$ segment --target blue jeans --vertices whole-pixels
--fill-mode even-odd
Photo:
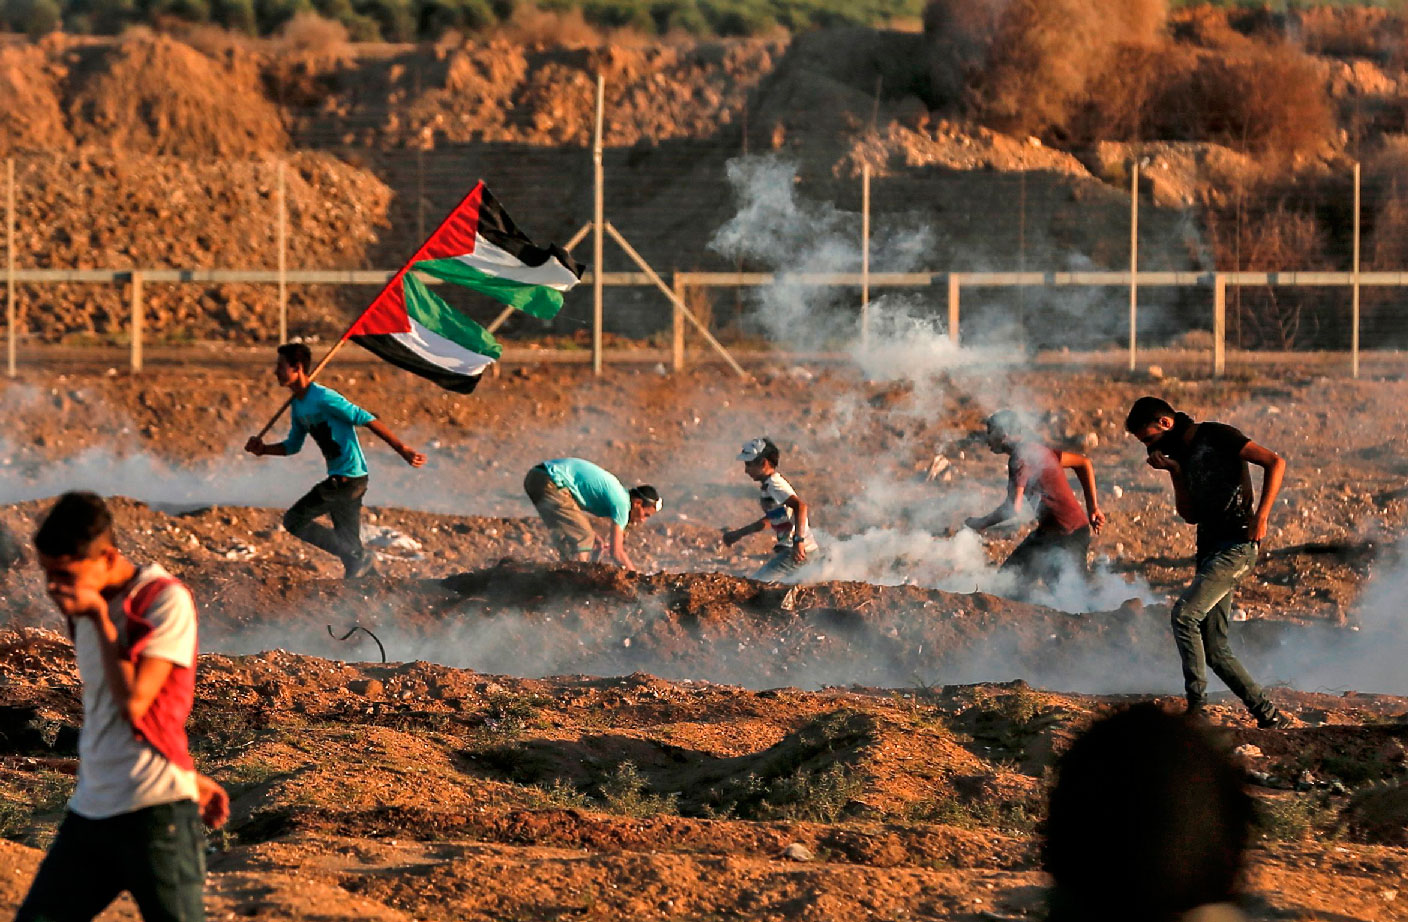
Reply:
[[[1255,542],[1238,542],[1218,545],[1198,555],[1195,579],[1173,607],[1171,618],[1172,628],[1181,659],[1186,695],[1190,708],[1200,708],[1205,701],[1207,685],[1206,666],[1210,668],[1248,708],[1259,719],[1275,711],[1261,688],[1250,676],[1232,651],[1228,638],[1228,632],[1234,592],[1239,581],[1254,568],[1259,548]]]

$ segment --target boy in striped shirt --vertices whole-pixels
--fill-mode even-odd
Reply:
[[[727,547],[750,535],[771,528],[775,539],[773,555],[751,578],[762,581],[782,581],[803,567],[809,558],[817,553],[818,546],[810,530],[808,507],[785,478],[777,470],[780,459],[779,448],[768,438],[756,438],[745,443],[737,459],[743,462],[745,473],[760,485],[759,499],[763,514],[761,518],[741,528],[723,531],[723,541]]]

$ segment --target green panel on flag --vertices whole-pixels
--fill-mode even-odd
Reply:
[[[502,354],[502,347],[488,330],[449,305],[435,294],[413,273],[407,273],[403,278],[406,308],[408,316],[423,327],[471,352],[496,359]]]
[[[545,320],[554,318],[563,305],[563,294],[549,286],[528,284],[487,274],[455,259],[439,259],[417,262],[413,268],[417,271],[446,282],[460,285],[481,293],[505,305]]]

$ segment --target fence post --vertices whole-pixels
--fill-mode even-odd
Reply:
[[[1360,374],[1360,284],[1361,258],[1361,166],[1357,161],[1353,168],[1353,235],[1351,311],[1352,315],[1351,346],[1352,377],[1358,378]]]
[[[948,331],[950,339],[954,346],[960,346],[959,324],[960,312],[960,292],[961,278],[959,274],[954,272],[948,272],[947,278]]]
[[[603,373],[603,292],[604,192],[603,140],[604,102],[604,75],[597,73],[596,109],[593,150],[594,180],[593,289],[592,363],[594,375],[599,376]]]
[[[140,373],[143,367],[143,316],[142,275],[140,270],[133,269],[130,274],[131,336],[131,372]]]
[[[869,322],[868,312],[870,279],[870,194],[871,181],[870,167],[867,161],[862,166],[862,242],[861,265],[861,301],[860,336],[862,349],[867,347]]]
[[[286,270],[287,254],[287,219],[285,162],[280,158],[277,169],[277,267],[278,271],[279,337],[280,344],[288,341],[287,307],[288,303]]]
[[[1213,276],[1213,376],[1218,377],[1223,376],[1225,369],[1226,305],[1226,279],[1223,273],[1215,272]]]
[[[672,304],[672,369],[677,372],[683,370],[685,366],[685,319],[682,312],[677,304]],[[679,272],[673,273],[672,286],[677,300],[683,303],[685,296],[685,291]]]
[[[16,260],[15,225],[16,197],[15,166],[14,157],[7,158],[7,251],[6,285],[7,289],[7,372],[9,377],[14,378],[17,374],[17,315],[15,281]]]
[[[1129,317],[1129,349],[1128,366],[1130,372],[1135,372],[1137,364],[1138,271],[1138,260],[1139,162],[1136,155],[1131,172],[1130,262]]]

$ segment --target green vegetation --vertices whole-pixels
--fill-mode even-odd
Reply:
[[[1339,812],[1327,795],[1310,793],[1258,799],[1253,836],[1262,840],[1279,841],[1301,841],[1313,835],[1321,842],[1338,837],[1340,833]]]
[[[1031,835],[1045,818],[1047,794],[1044,789],[1026,796],[1007,799],[987,796],[966,800],[951,792],[943,792],[932,798],[916,803],[910,810],[909,819],[915,822],[934,823],[970,829],[991,829],[1012,835]]]
[[[343,25],[353,41],[407,42],[436,39],[449,29],[472,33],[511,21],[522,9],[535,7],[551,13],[579,12],[587,24],[601,28],[629,28],[648,35],[662,35],[677,31],[703,36],[757,35],[781,28],[796,31],[835,25],[879,25],[897,18],[918,17],[923,0],[543,0],[535,5],[523,0],[0,0],[0,27],[37,36],[60,28],[78,34],[116,34],[127,26],[175,20],[195,24],[212,24],[249,35],[272,35],[299,12],[313,12]]]
[[[609,812],[639,818],[643,818],[659,814],[672,814],[677,812],[677,794],[657,795],[646,793],[647,781],[633,762],[624,761],[602,780],[600,786],[602,808]]]
[[[61,810],[71,794],[75,783],[72,776],[46,769],[41,769],[28,776],[18,791],[11,790],[0,794],[0,837],[34,845],[39,844],[31,835],[32,827],[48,814],[54,814]]]

